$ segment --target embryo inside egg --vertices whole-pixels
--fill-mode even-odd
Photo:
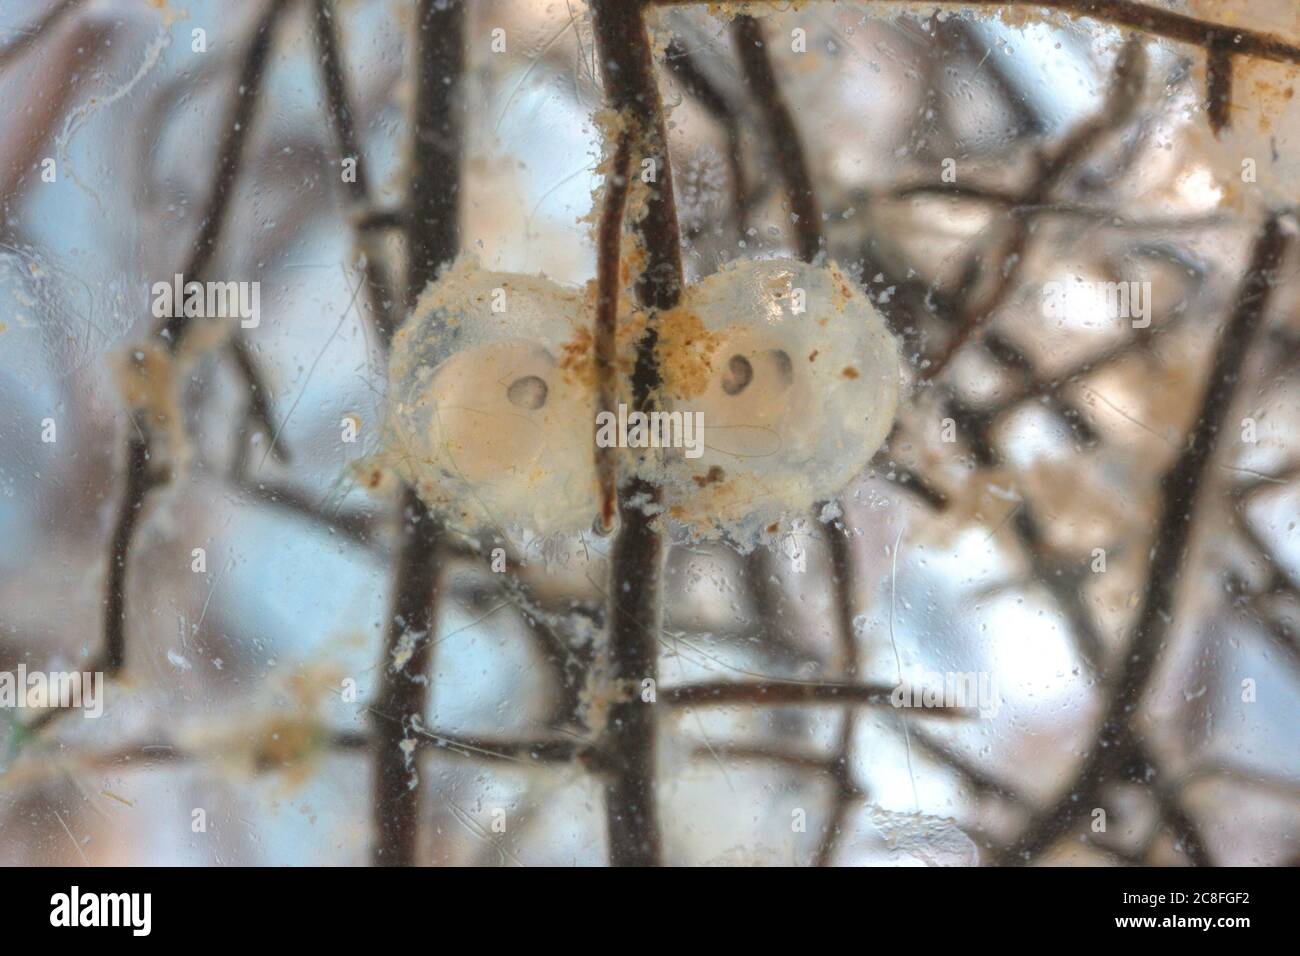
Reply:
[[[510,475],[546,465],[547,444],[552,428],[564,427],[563,411],[580,412],[581,408],[559,410],[566,398],[562,382],[558,381],[556,358],[537,342],[507,340],[468,348],[449,357],[435,373],[428,387],[438,396],[429,405],[429,445],[438,450],[450,474],[473,484],[492,484]]]
[[[758,468],[766,457],[791,453],[790,445],[808,434],[796,426],[805,421],[813,406],[810,377],[796,374],[789,341],[767,329],[736,325],[719,336],[714,352],[713,371],[704,394],[682,405],[702,413],[705,431],[706,453],[734,458],[737,470],[743,460]]]

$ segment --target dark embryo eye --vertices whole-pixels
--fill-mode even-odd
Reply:
[[[788,353],[782,349],[773,349],[764,354],[770,359],[774,366],[779,383],[783,387],[790,385],[793,381],[793,363]]]
[[[724,376],[721,383],[723,391],[729,395],[736,395],[743,391],[750,383],[753,377],[753,369],[749,360],[740,355],[733,355],[728,362],[728,371]]]
[[[532,410],[540,409],[545,403],[548,395],[548,386],[542,378],[530,375],[515,380],[509,387],[507,391],[507,397],[510,402],[517,407]]]

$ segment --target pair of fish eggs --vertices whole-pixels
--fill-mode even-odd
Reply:
[[[469,258],[457,261],[422,297],[394,340],[389,370],[389,402],[383,456],[396,473],[416,487],[426,503],[469,528],[517,526],[542,534],[587,529],[599,508],[596,443],[618,445],[622,478],[634,475],[662,487],[662,505],[671,517],[704,534],[757,528],[837,494],[863,469],[892,428],[900,377],[897,346],[870,302],[840,270],[785,259],[739,260],[685,289],[676,308],[656,314],[659,417],[639,423],[625,389],[641,327],[627,322],[618,343],[622,409],[599,418],[591,337],[595,305],[590,294],[538,277],[486,271]]]

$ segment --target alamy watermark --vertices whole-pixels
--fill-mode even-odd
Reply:
[[[103,672],[53,671],[28,671],[25,665],[19,664],[16,672],[0,671],[0,709],[24,709],[73,708],[81,710],[84,718],[98,718],[103,714],[104,694],[104,676]]]
[[[193,281],[185,282],[183,274],[175,274],[171,282],[163,281],[155,282],[151,288],[153,298],[152,313],[157,319],[180,315],[193,318],[239,318],[241,326],[246,329],[256,328],[260,323],[260,282],[256,281]]]
[[[602,448],[683,448],[685,457],[693,459],[701,457],[704,449],[704,412],[629,412],[625,404],[619,403],[618,412],[602,411],[596,415],[596,445]]]
[[[1051,281],[1043,286],[1042,314],[1045,318],[1058,319],[1068,318],[1072,312],[1089,312],[1100,311],[1111,320],[1132,320],[1132,327],[1138,329],[1148,328],[1151,320],[1151,281],[1100,282],[1096,281],[1059,282]]]
[[[78,885],[72,885],[69,893],[56,893],[51,898],[50,925],[54,927],[129,927],[135,937],[150,936],[152,894],[148,892],[115,893],[101,892],[82,892]]]
[[[996,716],[1001,705],[995,676],[986,672],[946,672],[921,674],[919,683],[910,686],[898,685],[891,692],[891,704],[896,708],[951,708],[977,710],[981,718],[990,719]]]

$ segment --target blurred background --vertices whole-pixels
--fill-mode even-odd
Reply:
[[[832,507],[795,524],[777,547],[750,552],[678,538],[667,559],[656,713],[658,834],[665,863],[722,865],[1283,864],[1300,859],[1300,441],[1300,251],[1293,240],[1300,183],[1296,58],[1232,55],[1228,88],[1201,46],[1031,6],[808,3],[736,23],[693,4],[648,13],[689,282],[738,257],[798,256],[809,233],[886,315],[907,360],[898,424],[886,447]],[[385,720],[400,508],[396,491],[360,487],[352,465],[376,447],[384,417],[386,322],[404,311],[390,277],[411,274],[412,113],[429,93],[418,50],[431,5],[462,57],[446,59],[451,118],[431,135],[457,159],[418,187],[452,197],[459,248],[492,269],[543,274],[576,288],[595,276],[604,103],[591,12],[582,1],[242,0],[23,0],[0,5],[0,671],[109,670],[105,714],[97,720],[0,709],[0,864],[360,864],[385,859],[376,720]],[[465,865],[606,864],[608,796],[592,749],[600,719],[609,540],[593,535],[511,540],[508,572],[493,574],[479,542],[450,532],[438,542],[435,630],[417,637],[430,657],[397,767],[416,799],[415,862]],[[159,343],[150,287],[188,269],[213,279],[261,282],[261,323],[204,322],[168,360],[175,391],[142,400],[121,371]],[[808,700],[702,699],[672,688],[753,681],[861,687],[932,686],[955,674],[983,674],[996,689],[996,713],[960,718],[810,692]],[[1292,2],[1172,2],[1150,5],[1300,45]],[[1148,284],[1149,325],[1109,307],[1103,283]],[[816,231],[791,203],[792,150],[815,194]],[[760,36],[774,91],[737,45]],[[103,657],[120,607],[122,660]],[[148,464],[133,463],[141,425],[151,429]],[[1044,309],[1046,288],[1064,289],[1061,309]],[[1210,445],[1188,442],[1208,415]]]

